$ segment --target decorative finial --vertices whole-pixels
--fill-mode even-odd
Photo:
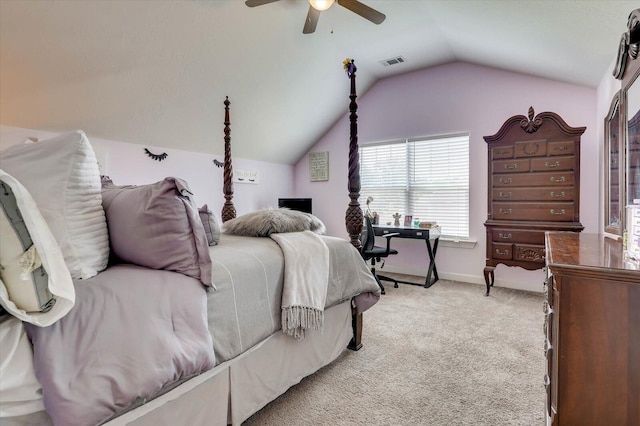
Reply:
[[[522,129],[529,133],[535,133],[542,124],[542,118],[534,118],[534,114],[535,114],[534,110],[531,105],[528,112],[528,120],[525,118],[521,120],[520,125]]]
[[[622,80],[626,70],[629,56],[633,60],[637,59],[640,49],[640,9],[635,9],[630,13],[627,24],[627,31],[621,35],[617,56],[613,72],[613,76],[617,79]]]
[[[346,58],[343,62],[343,68],[347,75],[349,79],[357,69],[355,65],[354,60],[350,58]]]

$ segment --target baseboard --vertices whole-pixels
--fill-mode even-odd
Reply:
[[[496,279],[494,283],[494,287],[502,287],[531,292],[542,293],[543,287],[542,283],[531,283],[511,281]],[[482,285],[483,287],[486,286],[484,276],[442,272],[438,272],[439,278],[448,280]],[[384,274],[384,271],[395,273],[424,277],[424,270],[415,269],[400,267],[395,267],[391,265],[385,265],[383,270],[378,269],[379,273]]]

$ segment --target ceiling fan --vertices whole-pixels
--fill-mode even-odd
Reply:
[[[376,24],[382,23],[387,16],[370,7],[365,5],[357,0],[308,0],[310,4],[303,30],[304,35],[315,31],[320,13],[326,10],[336,3],[372,22]],[[258,6],[274,2],[280,0],[246,0],[245,4],[250,7]]]

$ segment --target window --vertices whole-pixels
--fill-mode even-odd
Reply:
[[[457,239],[469,239],[469,134],[457,134],[444,136],[416,138],[378,143],[362,144],[360,148],[361,206],[365,206],[368,196],[374,199],[369,208],[379,214],[381,223],[394,222],[393,214],[397,212],[404,216],[408,214],[423,221],[436,221],[441,228],[442,236]]]

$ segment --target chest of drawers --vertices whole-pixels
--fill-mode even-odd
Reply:
[[[615,425],[640,425],[640,272],[637,267],[624,259],[622,243],[596,234],[583,233],[551,232],[546,235],[548,277],[544,287],[545,299],[543,303],[545,343],[543,348],[546,358],[546,373],[543,379],[546,392],[546,424],[553,426],[575,425],[586,426]]]
[[[583,228],[579,221],[580,167],[580,139],[586,128],[582,127],[577,128],[571,127],[558,115],[552,112],[543,112],[534,117],[534,111],[530,107],[528,117],[519,115],[509,118],[495,135],[483,137],[488,145],[488,215],[486,223],[486,263],[484,274],[488,296],[494,281],[494,270],[497,265],[518,266],[530,270],[543,268],[545,263],[544,235],[546,231],[581,231]]]

